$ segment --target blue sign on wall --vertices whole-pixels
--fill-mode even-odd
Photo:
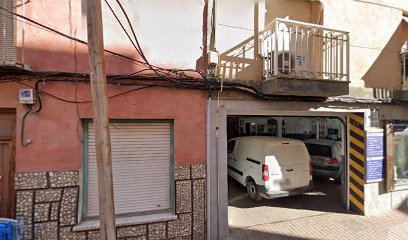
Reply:
[[[394,125],[393,126],[394,132],[408,132],[408,122],[406,121],[394,121]]]
[[[383,130],[369,130],[366,135],[366,183],[378,182],[382,181],[384,178],[384,139],[384,135]]]

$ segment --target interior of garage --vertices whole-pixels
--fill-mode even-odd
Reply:
[[[344,181],[345,175],[344,170],[339,170],[342,176],[338,179],[325,176],[319,176],[322,174],[315,174],[318,170],[320,166],[316,166],[316,161],[321,161],[314,155],[319,155],[333,158],[332,150],[337,152],[336,159],[331,159],[339,162],[342,169],[347,165],[345,156],[347,145],[345,119],[340,117],[318,116],[265,116],[231,115],[227,117],[227,137],[228,141],[241,137],[252,136],[268,136],[276,138],[286,138],[295,139],[303,142],[307,148],[309,155],[315,160],[311,161],[312,186],[307,192],[299,195],[288,196],[271,199],[262,198],[259,202],[248,198],[247,187],[240,183],[228,174],[228,219],[230,230],[248,227],[267,223],[278,222],[321,214],[327,212],[346,212],[345,200],[346,188]],[[332,143],[336,143],[335,150],[319,143]]]

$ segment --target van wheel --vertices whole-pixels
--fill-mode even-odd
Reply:
[[[259,201],[263,198],[262,197],[259,192],[259,188],[258,187],[253,180],[249,180],[246,187],[249,198],[255,201]]]

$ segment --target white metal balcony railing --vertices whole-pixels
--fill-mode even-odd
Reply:
[[[348,32],[326,28],[320,25],[312,24],[286,19],[276,18],[266,26],[264,30],[260,35],[260,53],[263,58],[263,75],[266,80],[275,77],[279,77],[303,79],[311,79],[349,81],[349,37]]]
[[[402,90],[408,90],[408,48],[403,52],[401,53],[402,73]],[[408,42],[407,45],[408,47]]]

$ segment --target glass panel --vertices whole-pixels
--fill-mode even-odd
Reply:
[[[7,114],[7,113],[5,114],[0,114],[0,139],[10,138],[12,134],[12,114]]]
[[[395,175],[394,173],[396,184],[403,183],[408,183],[408,135],[395,135],[394,140],[394,147],[395,167],[394,166]]]
[[[307,148],[310,155],[320,156],[325,157],[332,157],[332,151],[331,146],[329,146],[314,144],[307,143],[305,144]]]

